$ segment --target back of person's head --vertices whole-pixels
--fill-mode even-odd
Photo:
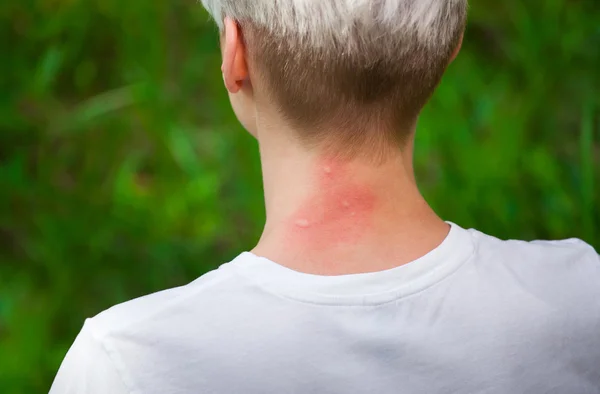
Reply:
[[[467,0],[201,0],[222,29],[225,17],[234,20],[243,34],[254,94],[259,90],[271,102],[299,139],[310,146],[321,144],[339,148],[346,153],[356,152],[364,147],[401,146],[408,139],[420,112],[434,91],[460,44],[466,21]]]

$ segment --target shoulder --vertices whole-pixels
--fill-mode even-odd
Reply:
[[[134,329],[147,325],[152,321],[172,318],[175,314],[185,314],[187,306],[192,305],[201,309],[204,302],[213,302],[226,292],[228,287],[234,286],[238,278],[230,263],[226,263],[216,270],[209,272],[187,285],[162,291],[134,299],[112,307],[88,320],[88,324],[93,331],[96,338],[101,341],[115,333]]]
[[[186,306],[192,304],[201,309],[203,302],[214,301],[221,295],[225,294],[228,288],[235,287],[238,277],[234,272],[232,263],[226,263],[217,269],[207,273],[187,285],[166,290],[134,299],[112,307],[88,320],[88,324],[92,327],[97,338],[101,340],[115,332],[133,329],[143,326],[156,319],[164,319],[177,313],[185,313]]]
[[[573,297],[581,296],[588,300],[591,296],[600,298],[600,257],[594,248],[588,244],[578,239],[571,239],[556,241],[536,241],[502,240],[474,230],[470,230],[475,243],[476,249],[473,262],[478,270],[496,278],[509,278],[531,291],[535,290],[558,294],[568,294]]]
[[[592,246],[581,240],[575,238],[555,241],[541,240],[530,241],[514,240],[502,240],[493,236],[487,235],[475,230],[469,230],[475,241],[477,252],[480,256],[495,260],[503,260],[509,262],[528,264],[543,264],[545,268],[552,268],[552,266],[571,266],[577,263],[588,265],[592,269],[600,270],[600,262],[598,254]]]
[[[191,335],[186,331],[197,332],[202,324],[211,320],[211,313],[231,300],[231,294],[239,293],[240,282],[231,263],[226,263],[218,269],[208,273],[188,285],[163,291],[135,299],[115,306],[87,320],[64,360],[53,384],[51,394],[102,393],[123,393],[136,392],[138,380],[136,376],[143,372],[132,370],[136,365],[146,365],[143,361],[148,358],[150,350],[169,354]]]
[[[91,324],[88,320],[70,348],[60,367],[50,390],[50,394],[78,394],[82,393],[93,394],[109,393],[118,394],[130,393],[131,389],[126,378],[103,343],[97,339]]]

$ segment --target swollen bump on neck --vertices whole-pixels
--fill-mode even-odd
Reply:
[[[296,221],[296,225],[301,228],[308,228],[309,226],[310,225],[308,220],[304,219],[299,219],[301,220]]]

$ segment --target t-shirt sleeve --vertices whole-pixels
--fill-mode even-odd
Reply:
[[[130,390],[125,386],[119,371],[110,357],[102,343],[95,338],[87,321],[82,330],[66,355],[50,390],[50,394],[130,394]]]

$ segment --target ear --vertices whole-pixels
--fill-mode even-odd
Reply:
[[[242,88],[244,81],[249,77],[246,56],[246,52],[239,25],[232,19],[227,17],[224,21],[224,37],[222,43],[223,61],[222,66],[222,70],[225,86],[230,93],[236,93]]]
[[[462,47],[462,45],[464,37],[464,31],[461,35],[456,48],[454,51],[453,55],[452,55],[450,63],[452,63],[457,57]]]

